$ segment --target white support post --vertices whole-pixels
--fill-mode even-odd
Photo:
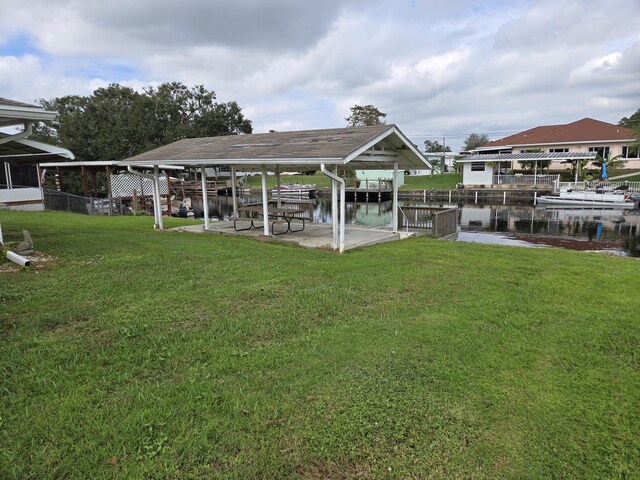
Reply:
[[[205,166],[201,164],[202,193],[203,207],[204,222],[204,226],[205,230],[209,228],[209,216],[208,201],[206,179],[206,173]]]
[[[279,208],[281,208],[281,183],[280,170],[278,165],[276,165],[275,174],[276,172],[276,180],[277,190],[276,194],[277,206]]]
[[[157,212],[156,222],[158,226],[158,229],[163,230],[163,224],[162,207],[160,191],[159,182],[159,166],[154,164],[154,192],[156,200],[156,205],[154,205],[154,211],[158,211]]]
[[[12,182],[10,165],[8,162],[4,162],[4,164],[6,183],[7,189],[12,189]]]
[[[235,166],[231,166],[231,171],[232,193],[233,214],[234,218],[238,216],[238,204],[236,184],[237,180],[236,170]]]
[[[339,219],[338,188],[338,184],[336,180],[332,179],[332,216],[333,238],[332,246],[335,251],[338,247],[339,223]],[[333,174],[337,176],[337,166],[335,166]]]
[[[393,177],[393,184],[392,221],[392,229],[393,233],[397,233],[398,229],[397,227],[398,223],[398,162],[396,159],[394,162]]]
[[[267,173],[266,168],[264,165],[262,168],[262,193],[263,209],[263,213],[264,225],[263,232],[265,236],[270,236],[269,227],[268,206],[267,183]]]
[[[157,229],[159,228],[158,212],[159,210],[159,200],[157,196],[157,192],[156,185],[155,175],[146,177],[151,179],[152,185],[152,189],[151,193],[153,202],[154,222],[154,228]],[[156,168],[154,165],[154,175]],[[141,178],[141,184],[143,181],[141,176]]]
[[[346,211],[346,181],[342,180],[340,183],[340,237],[339,252],[342,253],[344,252],[345,242],[345,233]]]

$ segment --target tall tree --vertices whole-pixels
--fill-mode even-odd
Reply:
[[[252,133],[251,120],[245,119],[237,102],[215,103],[215,93],[206,89],[201,85],[190,88],[178,82],[162,83],[157,88],[149,87],[141,93],[115,83],[96,90],[89,97],[71,96],[39,101],[44,108],[59,113],[57,120],[34,128],[34,138],[65,146],[74,152],[77,159],[86,161],[105,160],[120,160],[183,138],[246,133]]]
[[[447,152],[451,152],[451,148],[449,146],[445,146],[441,144],[436,140],[435,141],[429,140],[425,140],[424,144],[425,146],[425,153],[434,153]]]
[[[463,149],[466,151],[473,150],[489,142],[489,137],[485,134],[472,133],[465,139]]]
[[[618,123],[618,125],[626,127],[636,131],[640,130],[640,108],[636,112],[629,117],[623,117]]]
[[[345,118],[349,127],[367,126],[376,125],[381,125],[385,123],[385,118],[387,114],[382,112],[376,107],[372,105],[367,105],[363,106],[355,105],[351,109],[351,115]]]

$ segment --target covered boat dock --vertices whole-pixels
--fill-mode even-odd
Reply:
[[[256,227],[250,234],[271,237],[276,233],[275,222],[282,223],[286,221],[289,228],[292,221],[280,212],[281,218],[275,220],[271,209],[267,181],[268,172],[274,172],[279,186],[281,172],[319,170],[331,179],[332,204],[331,227],[331,240],[329,248],[343,253],[349,242],[346,238],[346,183],[344,177],[357,169],[393,170],[393,201],[391,234],[398,237],[398,170],[431,168],[430,164],[422,154],[395,125],[376,125],[376,126],[329,129],[184,139],[125,160],[121,164],[132,170],[153,170],[155,218],[156,228],[164,229],[160,211],[159,178],[163,165],[168,165],[199,168],[202,176],[202,191],[204,215],[204,231],[213,232],[226,228],[209,221],[205,168],[226,165],[231,166],[231,177],[234,218],[239,218],[240,207],[236,190],[236,175],[238,171],[261,172],[262,207],[260,233]],[[290,237],[302,234],[312,237],[317,224],[305,225],[305,232],[292,233]],[[282,199],[276,194],[275,200],[277,208],[281,210]],[[349,236],[357,236],[356,229],[349,229]]]

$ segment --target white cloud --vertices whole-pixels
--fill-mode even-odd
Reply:
[[[116,81],[137,89],[172,79],[213,89],[222,101],[237,100],[257,130],[342,126],[352,104],[373,104],[388,113],[387,121],[398,123],[404,132],[438,134],[525,129],[536,125],[570,121],[587,116],[615,122],[640,107],[640,35],[630,26],[640,13],[640,4],[635,0],[596,2],[543,0],[517,0],[513,2],[436,1],[402,0],[301,2],[297,0],[223,0],[161,1],[33,0],[27,10],[17,0],[4,0],[0,8],[0,95],[27,101],[70,94],[87,94],[94,88]],[[12,52],[16,39],[27,44],[25,51]],[[11,9],[13,16],[1,15]]]

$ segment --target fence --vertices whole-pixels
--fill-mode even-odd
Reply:
[[[417,207],[419,206],[405,206],[400,208],[400,215],[398,215],[399,228],[416,228],[430,230],[430,234],[437,238],[447,236],[457,232],[457,208]]]
[[[107,199],[90,198],[53,190],[43,189],[45,210],[62,211],[73,213],[97,215],[111,215],[115,213],[123,213],[119,199],[115,199],[113,204]]]
[[[617,188],[620,189],[621,187],[629,192],[640,193],[640,182],[636,181],[605,181],[599,180],[597,181],[564,182],[554,182],[554,192],[558,192],[562,189],[581,189],[579,190],[588,189],[601,189],[612,190]]]
[[[493,175],[493,185],[553,185],[555,181],[559,181],[560,175]]]

